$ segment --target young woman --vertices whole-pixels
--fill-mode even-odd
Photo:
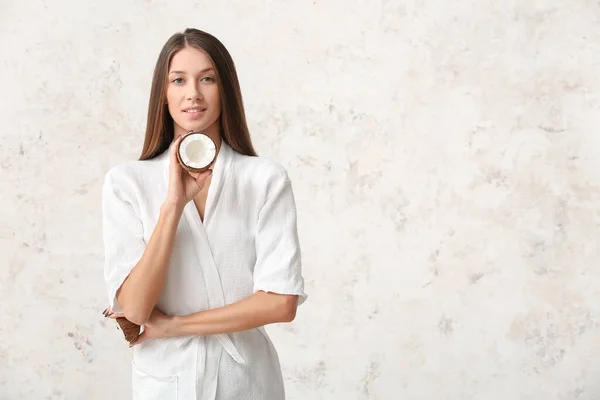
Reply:
[[[123,316],[145,329],[133,346],[133,399],[154,400],[226,399],[231,400],[279,400],[285,398],[282,375],[277,353],[264,328],[267,324],[293,321],[298,305],[305,301],[294,197],[290,181],[284,167],[256,155],[249,136],[236,69],[230,55],[221,42],[210,34],[194,29],[172,35],[163,47],[155,68],[151,90],[145,139],[140,159],[113,167],[106,175],[103,188],[103,235],[105,247],[105,277],[110,304],[104,314],[113,318]],[[202,131],[215,142],[218,153],[209,171],[198,174],[189,173],[179,165],[175,151],[181,136],[190,131]]]

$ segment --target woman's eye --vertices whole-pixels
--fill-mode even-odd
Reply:
[[[207,77],[209,76],[205,77],[202,80],[206,82],[213,82],[216,80],[212,77]]]
[[[183,79],[181,78],[177,78],[173,80],[172,79],[172,83],[176,83],[178,84],[183,82]]]

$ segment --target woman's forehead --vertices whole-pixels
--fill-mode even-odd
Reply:
[[[175,72],[192,74],[206,71],[214,67],[210,58],[204,51],[191,47],[187,47],[174,54],[170,62],[169,73],[175,73]]]

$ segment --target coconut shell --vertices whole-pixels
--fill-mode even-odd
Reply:
[[[216,157],[216,153],[212,161],[206,166],[208,167],[202,168],[200,169],[191,167],[185,164],[181,158],[180,153],[180,148],[181,144],[186,137],[193,134],[202,134],[208,137],[208,135],[205,135],[204,132],[198,132],[190,131],[183,135],[182,139],[178,142],[177,149],[176,153],[178,161],[182,167],[184,169],[189,172],[198,173],[200,173],[207,170],[214,161]]]
[[[140,326],[130,321],[123,317],[118,317],[116,320],[122,331],[124,335],[126,340],[131,344],[137,340],[140,334]]]

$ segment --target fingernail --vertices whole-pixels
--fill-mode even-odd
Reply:
[[[110,313],[105,316],[108,317],[109,317],[113,315],[115,313],[113,312]]]
[[[102,313],[102,314],[106,314],[106,313],[108,309],[105,309]]]

